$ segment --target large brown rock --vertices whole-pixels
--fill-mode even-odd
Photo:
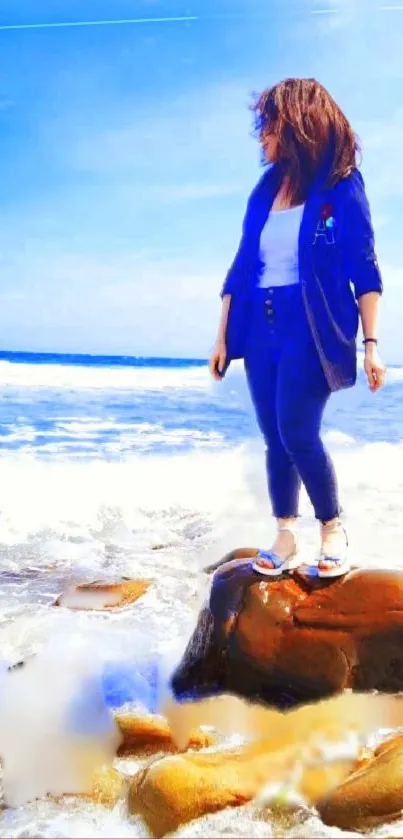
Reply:
[[[268,786],[274,785],[274,800],[269,789],[257,803],[258,807],[287,808],[287,795],[300,796],[308,804],[316,806],[324,823],[344,829],[363,830],[401,816],[401,798],[403,787],[403,735],[394,736],[374,750],[360,750],[359,740],[382,724],[387,727],[403,723],[403,698],[374,695],[345,694],[284,713],[251,704],[232,696],[222,696],[194,703],[184,713],[190,712],[192,725],[201,720],[227,730],[237,728],[240,720],[243,733],[253,734],[255,741],[231,750],[197,754],[189,751],[172,757],[152,760],[132,778],[111,767],[100,767],[93,777],[92,798],[105,806],[114,807],[117,801],[127,799],[130,812],[142,816],[155,836],[161,836],[198,817],[249,802]],[[156,717],[117,716],[117,720],[123,739],[118,755],[126,758],[176,749],[167,721]],[[193,749],[212,744],[212,739],[196,729],[189,739],[188,747]]]
[[[154,836],[163,836],[195,818],[230,807],[237,807],[251,801],[270,779],[278,784],[286,784],[301,758],[301,744],[292,745],[275,752],[262,743],[258,749],[252,747],[235,750],[230,753],[200,754],[188,752],[184,754],[157,760],[139,772],[130,785],[128,803],[130,812],[143,817]],[[303,792],[311,804],[345,778],[351,768],[352,761],[341,759],[328,766],[323,765],[307,768],[300,776],[296,785],[296,792]]]
[[[293,793],[301,796],[309,804],[315,804],[345,780],[355,765],[356,754],[348,734],[362,735],[377,727],[383,721],[388,726],[403,720],[402,701],[393,697],[344,694],[335,698],[284,713],[250,704],[231,696],[214,698],[193,704],[192,714],[204,723],[233,721],[233,730],[238,730],[238,721],[242,719],[244,731],[248,720],[250,730],[254,730],[256,741],[230,751],[205,754],[191,752],[154,761],[141,770],[134,778],[129,789],[128,800],[130,812],[142,816],[155,836],[161,836],[198,817],[229,807],[236,807],[251,801],[268,784],[272,783],[285,789],[291,786]],[[342,742],[350,748],[339,749]]]
[[[403,690],[403,572],[388,570],[356,569],[340,579],[324,580],[309,574],[309,569],[303,567],[279,579],[267,578],[253,571],[251,558],[256,554],[256,549],[242,549],[231,554],[228,561],[215,571],[208,605],[201,613],[197,627],[172,681],[174,692],[179,696],[229,692],[248,697],[258,697],[266,702],[282,707],[327,696],[343,690],[397,692]]]
[[[403,804],[403,735],[399,734],[382,744],[372,755],[368,755],[350,775],[317,804],[320,816],[325,823],[342,829],[367,830],[380,824],[402,818]]]
[[[164,718],[156,715],[147,715],[143,716],[126,714],[122,715],[118,714],[115,718],[121,736],[121,740],[117,753],[118,758],[143,758],[147,756],[164,753],[178,753],[178,747],[168,723]],[[127,799],[130,783],[130,777],[109,765],[100,765],[99,769],[93,775],[91,798],[106,807],[113,807],[120,800]],[[212,746],[217,740],[216,736],[196,728],[189,733],[188,748],[194,750]]]

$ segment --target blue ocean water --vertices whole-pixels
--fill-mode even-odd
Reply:
[[[238,442],[254,432],[250,417],[231,395],[230,402],[219,398],[219,393],[210,386],[206,362],[197,360],[55,355],[13,354],[0,353],[0,377],[4,385],[0,399],[0,451],[34,451],[44,457],[68,453],[69,457],[91,457],[118,458],[136,451],[160,452],[189,450],[192,446],[214,445],[217,440]]]
[[[193,448],[237,445],[255,436],[257,432],[241,368],[231,369],[224,386],[211,384],[206,362],[202,360],[161,358],[133,358],[125,356],[107,356],[13,353],[0,352],[0,452],[29,452],[42,457],[60,457],[63,453],[69,457],[118,459],[135,451],[153,453],[189,451]],[[393,368],[389,373],[389,383],[376,397],[369,393],[361,373],[357,388],[332,396],[325,416],[324,429],[338,431],[360,441],[384,440],[395,443],[402,439],[403,369]]]

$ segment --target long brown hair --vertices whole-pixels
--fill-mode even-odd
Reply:
[[[304,79],[288,78],[262,92],[252,104],[255,131],[263,147],[265,136],[271,135],[277,141],[276,161],[283,165],[289,184],[289,196],[293,204],[305,200],[309,188],[322,166],[326,165],[325,184],[331,186],[341,179],[348,176],[357,164],[357,156],[360,150],[359,143],[346,116],[325,88],[314,79]]]

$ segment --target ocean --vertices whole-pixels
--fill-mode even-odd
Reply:
[[[61,630],[61,612],[50,605],[67,583],[125,576],[152,578],[154,585],[133,608],[113,614],[71,614],[69,628],[83,639],[91,634],[110,658],[160,655],[165,649],[183,649],[194,625],[203,596],[200,569],[232,548],[243,545],[269,546],[273,530],[266,493],[263,447],[251,409],[241,366],[234,363],[222,383],[211,382],[205,361],[192,360],[0,353],[0,660],[15,661],[32,653]],[[403,367],[390,367],[385,388],[374,396],[367,388],[360,363],[359,382],[353,390],[332,396],[325,416],[324,437],[334,457],[338,471],[343,508],[354,561],[361,565],[403,567],[402,537],[403,457]],[[74,800],[58,803],[43,800],[0,815],[0,837],[123,837],[146,836],[145,828],[118,808],[111,812]],[[236,832],[230,832],[231,815],[217,814],[216,819],[187,829],[186,835],[265,836],[248,816],[238,816]],[[301,536],[303,558],[315,557],[317,530],[306,495],[302,496]],[[311,835],[337,835],[318,822]],[[51,691],[52,673],[44,693]]]

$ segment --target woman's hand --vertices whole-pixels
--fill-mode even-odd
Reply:
[[[375,392],[381,388],[385,381],[386,373],[386,369],[381,360],[376,345],[374,344],[366,344],[364,365],[364,369],[367,377],[369,387],[372,392]]]
[[[209,365],[209,370],[213,378],[218,381],[222,379],[222,372],[223,372],[226,360],[226,345],[224,339],[218,338],[210,358]]]

